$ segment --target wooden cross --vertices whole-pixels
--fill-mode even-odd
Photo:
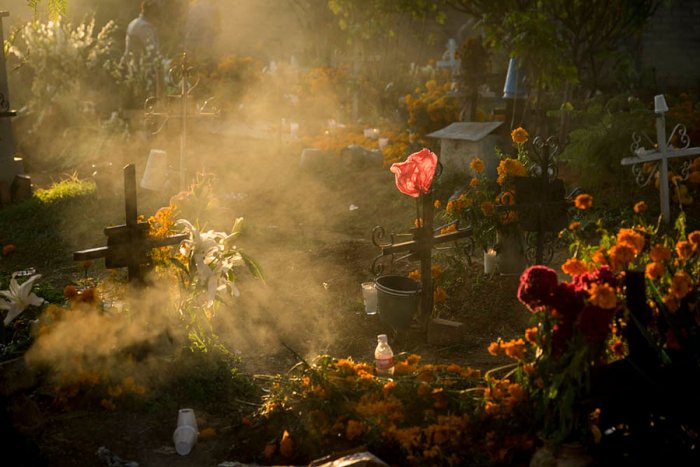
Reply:
[[[105,228],[104,233],[108,237],[107,246],[73,252],[74,261],[84,261],[105,257],[105,267],[109,269],[127,267],[129,282],[144,283],[144,278],[141,265],[146,265],[149,261],[148,256],[151,249],[177,244],[189,237],[185,234],[181,234],[163,238],[152,238],[148,236],[149,222],[139,222],[137,211],[136,182],[135,164],[129,164],[124,169],[125,213],[126,224]]]
[[[668,159],[681,158],[700,155],[700,148],[695,147],[689,148],[690,140],[683,125],[676,125],[667,139],[666,132],[665,113],[669,110],[663,95],[656,95],[655,101],[657,150],[647,150],[641,144],[641,137],[634,135],[632,149],[635,155],[631,157],[622,158],[621,165],[633,165],[633,172],[639,185],[646,186],[654,177],[658,173],[659,178],[661,214],[665,223],[670,224],[670,209],[668,171]],[[642,167],[644,163],[655,163],[656,167],[650,172],[645,173]],[[691,161],[686,161],[682,171],[687,178],[687,172]],[[676,139],[683,147],[677,148],[672,143]]]
[[[431,189],[427,194],[421,194],[422,218],[421,225],[411,230],[412,240],[396,243],[393,234],[391,243],[381,243],[384,233],[384,229],[376,226],[373,233],[373,243],[381,249],[381,253],[373,260],[372,272],[378,275],[381,271],[379,260],[386,256],[391,256],[394,262],[394,255],[401,253],[407,254],[399,259],[419,260],[421,264],[421,318],[426,319],[432,316],[434,302],[433,297],[432,270],[432,250],[435,245],[457,240],[462,238],[471,237],[472,233],[471,227],[463,228],[444,234],[435,234],[433,227],[433,216],[434,210],[433,193]]]

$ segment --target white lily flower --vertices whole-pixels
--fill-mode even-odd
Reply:
[[[9,286],[9,290],[0,291],[0,295],[6,298],[0,299],[0,309],[7,310],[7,314],[4,319],[3,323],[6,326],[30,306],[39,306],[45,303],[45,300],[32,293],[32,289],[35,281],[42,276],[38,274],[32,276],[21,285],[17,282],[15,273],[13,274]]]

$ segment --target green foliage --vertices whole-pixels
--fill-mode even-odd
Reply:
[[[650,111],[646,110],[639,100],[625,96],[618,96],[606,101],[602,99],[593,99],[581,110],[572,112],[578,127],[569,134],[569,143],[561,153],[560,159],[569,163],[580,177],[580,183],[589,193],[620,183],[619,176],[614,175],[624,174],[620,162],[622,158],[630,156],[630,147],[633,133],[645,131],[649,134],[649,125],[654,122]],[[627,170],[628,176],[631,177],[631,171]]]
[[[49,16],[52,20],[57,20],[66,13],[68,5],[68,0],[47,0],[47,4]],[[31,9],[32,7],[37,15],[39,7],[43,0],[27,0],[27,4]]]

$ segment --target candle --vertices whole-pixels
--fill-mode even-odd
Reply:
[[[490,249],[484,252],[484,256],[483,260],[484,264],[484,274],[494,274],[496,267],[496,258],[497,254],[494,249]]]

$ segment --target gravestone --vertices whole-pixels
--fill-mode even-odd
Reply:
[[[476,156],[484,161],[486,168],[486,175],[495,180],[498,161],[495,150],[500,137],[497,132],[504,122],[456,122],[425,136],[440,140],[440,161],[444,167],[446,172],[455,171],[461,174],[467,169],[472,158]]]
[[[11,126],[11,118],[16,116],[16,112],[11,110],[10,103],[10,99],[5,58],[4,54],[0,53],[0,185],[3,186],[7,194],[15,176],[23,173],[23,167],[22,160],[16,157],[15,148]],[[0,11],[0,42],[4,42],[4,34],[2,26],[2,18],[9,16],[9,12],[5,11]]]

